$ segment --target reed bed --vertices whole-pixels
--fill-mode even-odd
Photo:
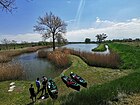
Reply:
[[[84,60],[89,66],[104,67],[116,69],[117,68],[119,68],[120,63],[120,59],[119,55],[113,52],[112,52],[109,54],[101,54],[86,52],[80,51],[76,51],[72,49],[66,49],[66,48],[62,50],[64,53],[68,53],[78,56]]]
[[[0,66],[0,81],[9,80],[18,80],[23,78],[24,76],[24,71],[21,66],[20,64],[16,63],[1,63]]]
[[[66,54],[58,50],[54,51],[39,51],[38,53],[38,57],[41,58],[46,58],[54,64],[57,68],[61,69],[64,68],[62,69],[69,67],[71,64],[71,62],[68,56],[68,54]]]

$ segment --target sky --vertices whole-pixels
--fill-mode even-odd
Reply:
[[[86,39],[84,38],[89,38],[94,41],[96,40],[96,36],[97,34],[106,33],[108,37],[107,36],[107,40],[118,39],[130,38],[134,39],[136,38],[140,38],[140,0],[32,0],[28,2],[30,0],[16,0],[15,4],[18,8],[11,13],[3,11],[0,8],[0,41],[4,39],[5,38],[9,40],[15,40],[19,42],[25,41],[29,42],[33,42],[42,41],[42,36],[38,33],[33,31],[33,26],[37,24],[37,20],[39,16],[43,17],[47,11],[48,14],[50,11],[57,16],[58,16],[67,23],[67,32],[65,36],[68,40],[69,41],[77,42],[78,41],[83,41]]]

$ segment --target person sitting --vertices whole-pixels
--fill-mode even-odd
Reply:
[[[30,86],[29,91],[31,96],[30,97],[34,103],[34,96],[35,98],[35,102],[36,100],[36,96],[33,86],[33,84],[31,84],[31,88]]]

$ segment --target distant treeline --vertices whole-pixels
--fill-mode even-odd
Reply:
[[[0,44],[0,50],[3,50],[16,49],[28,47],[43,46],[49,46],[50,45],[51,47],[52,43],[53,42],[45,42],[41,41],[39,42],[34,42],[28,43],[30,42],[18,43],[8,43]],[[58,46],[63,44],[60,44],[56,43],[57,47]]]

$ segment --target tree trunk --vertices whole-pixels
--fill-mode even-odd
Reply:
[[[55,36],[54,38],[55,34],[53,32],[53,51],[55,51]]]

